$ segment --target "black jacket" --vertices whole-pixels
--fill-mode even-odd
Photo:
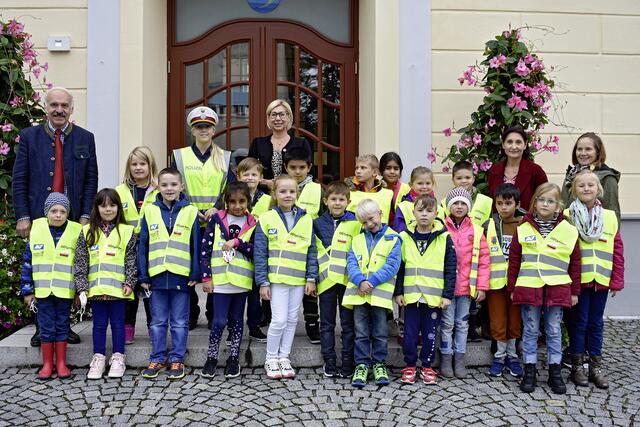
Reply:
[[[273,154],[273,147],[270,141],[271,135],[255,138],[252,142],[249,151],[248,156],[259,160],[263,167],[263,179],[273,179],[274,177],[271,163]],[[304,138],[302,138],[291,135],[291,140],[283,147],[283,157],[287,150],[300,147],[306,149],[308,153],[308,160],[313,163],[311,147],[308,141]]]

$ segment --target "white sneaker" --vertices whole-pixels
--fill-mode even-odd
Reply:
[[[266,372],[267,378],[272,379],[279,379],[283,377],[278,360],[276,359],[271,359],[265,361],[264,367]]]
[[[103,375],[105,368],[105,356],[97,353],[93,355],[93,356],[88,373],[87,374],[87,379],[101,379]]]
[[[125,363],[125,355],[117,352],[111,356],[110,361],[110,369],[107,377],[114,378],[119,378],[123,377],[126,368]]]
[[[278,360],[278,362],[282,378],[288,378],[290,379],[295,377],[296,373],[291,364],[290,360],[287,358],[282,358]]]

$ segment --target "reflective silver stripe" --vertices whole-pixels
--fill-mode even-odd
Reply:
[[[167,246],[167,242],[154,242],[149,245],[149,252],[157,251],[161,251],[165,250]]]
[[[72,274],[74,270],[74,268],[72,265],[56,264],[54,266],[54,272],[66,273],[67,274]]]
[[[289,276],[293,276],[297,278],[302,274],[303,276],[305,273],[305,269],[297,269],[285,267],[280,266],[280,267],[274,265],[270,265],[272,266],[269,266],[269,273],[272,274],[279,274]]]
[[[444,275],[443,271],[439,270],[430,269],[422,268],[406,268],[405,272],[405,276],[419,276],[432,278],[437,279],[443,279]]]
[[[550,256],[545,255],[541,254],[539,257],[539,262],[553,266],[561,269],[565,271],[569,268],[569,263]]]
[[[593,255],[593,250],[591,249],[582,249],[581,252],[581,257],[583,258],[592,257]]]
[[[371,292],[371,296],[373,297],[373,296],[381,298],[390,299],[393,297],[393,292],[382,289],[378,287],[374,287]],[[385,284],[380,284],[382,285],[387,284],[389,283],[383,283]]]
[[[537,260],[537,256],[532,254],[522,254],[521,261],[522,262],[536,262]]]
[[[175,256],[171,255],[167,255],[164,260],[168,263],[171,263],[182,267],[189,268],[190,268],[191,264],[190,260],[188,260]]]
[[[212,205],[216,203],[218,198],[215,196],[198,196],[188,195],[186,198],[192,203],[208,203],[212,204]]]
[[[120,281],[116,279],[110,278],[100,278],[89,282],[89,288],[96,286],[109,286],[114,287],[120,289],[122,289],[123,283]]]
[[[410,285],[404,287],[405,294],[414,293],[418,292],[425,295],[440,296],[442,295],[443,289],[435,288],[427,286],[419,285]]]
[[[189,198],[189,191],[187,183],[185,178],[184,161],[182,155],[182,151],[179,149],[173,151],[175,163],[176,163],[176,168],[181,174],[183,179],[184,185],[184,192],[186,197]]]
[[[44,273],[51,272],[53,268],[53,264],[32,264],[32,273]]]
[[[190,244],[170,240],[167,246],[167,249],[174,249],[183,252],[190,253]]]
[[[490,272],[490,279],[494,279],[505,278],[506,276],[506,270],[500,270],[496,271],[492,270]]]
[[[345,274],[346,270],[346,266],[342,266],[331,264],[330,264],[328,270],[333,273],[341,274]]]
[[[90,265],[88,274],[93,274],[98,272],[99,270],[99,268],[97,264],[95,265]]]
[[[128,224],[135,227],[136,226],[138,225],[139,220],[130,220],[126,222],[128,223]]]
[[[567,275],[567,273],[563,271],[555,270],[546,270],[526,269],[521,269],[517,277],[531,277],[550,276]]]
[[[612,262],[613,260],[613,254],[610,253],[605,251],[598,250],[594,250],[595,254],[598,258],[603,260]]]
[[[328,274],[326,270],[323,271],[319,273],[318,282],[320,283],[328,278]]]
[[[212,274],[218,274],[231,273],[240,275],[244,275],[248,276],[252,278],[253,276],[253,271],[249,269],[238,266],[236,265],[230,264],[226,266],[216,266],[212,268]]]
[[[71,290],[75,289],[75,284],[72,280],[68,281],[57,279],[53,279],[52,281],[46,280],[34,280],[34,286],[37,288],[44,288],[55,287],[67,289],[71,289]]]
[[[120,265],[111,264],[103,263],[104,264],[99,264],[99,268],[101,272],[107,272],[124,274],[125,270],[124,266]]]
[[[494,264],[506,262],[506,258],[504,256],[500,255],[495,255],[490,257],[490,262]]]
[[[582,264],[581,267],[581,273],[590,273],[595,271],[595,265],[593,264]]]
[[[289,259],[295,261],[306,261],[307,257],[307,253],[300,253],[292,251],[284,250],[279,250],[273,249],[268,251],[268,257],[280,258]]]
[[[478,267],[478,263],[476,262],[472,262],[471,267],[472,270],[476,270],[477,272]]]
[[[471,277],[470,280],[470,286],[474,286],[473,287],[477,286],[477,278],[475,277]]]
[[[354,287],[347,287],[345,290],[344,296],[357,296],[358,294],[358,288]]]
[[[596,267],[596,272],[606,277],[610,277],[612,273],[612,271],[602,266],[598,265]]]
[[[321,264],[329,261],[329,257],[326,252],[318,259],[318,263]]]
[[[346,259],[347,257],[347,252],[345,251],[335,250],[331,250],[331,257],[338,259]]]

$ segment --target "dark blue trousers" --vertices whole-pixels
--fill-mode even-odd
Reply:
[[[354,339],[355,339],[353,310],[347,308],[342,306],[342,301],[346,287],[341,285],[336,284],[319,295],[320,323],[321,352],[324,360],[336,360],[335,343],[335,337],[336,315],[339,309],[340,322],[342,331],[341,337],[342,349],[342,362],[347,361],[352,365],[354,356]]]
[[[435,358],[436,352],[436,337],[441,318],[441,308],[429,307],[427,304],[415,303],[406,306],[404,312],[404,332],[403,347],[404,359],[407,366],[415,367],[418,357],[417,351],[419,335],[421,334],[422,338],[422,346],[419,357],[422,363],[423,368],[430,367]]]
[[[106,336],[108,323],[111,325],[112,341],[112,352],[124,354],[125,339],[124,332],[124,325],[126,300],[122,299],[116,299],[114,300],[91,300],[91,304],[93,315],[93,352],[104,355],[106,351]]]
[[[596,291],[595,286],[590,288],[582,288],[577,304],[571,310],[571,322],[569,326],[570,338],[570,352],[573,354],[579,354],[588,351],[589,355],[596,356],[601,356],[602,352],[603,334],[604,323],[603,318],[608,295],[608,290],[600,290]]]
[[[50,294],[47,298],[39,299],[37,301],[38,310],[37,319],[40,329],[40,335],[41,341],[46,343],[55,342],[63,342],[67,340],[70,327],[70,323],[69,316],[73,299],[60,298]]]
[[[248,291],[234,294],[213,293],[213,313],[214,315],[209,339],[208,358],[218,359],[219,347],[224,330],[228,326],[231,337],[230,356],[238,358],[243,331],[243,318]]]

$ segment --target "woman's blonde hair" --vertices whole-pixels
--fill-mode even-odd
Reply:
[[[596,181],[597,185],[597,197],[602,199],[604,191],[600,181],[597,175],[589,169],[585,169],[576,174],[572,182],[571,187],[571,193],[573,197],[577,198],[576,189],[577,183],[578,178],[592,177]]]
[[[297,182],[294,178],[289,175],[285,174],[281,174],[273,180],[273,188],[271,192],[271,200],[270,207],[278,206],[277,205],[276,195],[279,184],[285,181],[289,181],[289,180],[294,182],[297,194],[299,194]]]
[[[561,191],[558,185],[550,182],[545,182],[547,183],[540,184],[536,189],[532,197],[529,209],[529,213],[535,213],[535,207],[537,198],[543,194],[551,191],[555,191],[556,195],[558,210],[562,211],[564,207],[562,200]]]
[[[225,151],[221,148],[214,142],[212,142],[212,149],[210,158],[213,165],[215,169],[223,171],[224,175],[226,176],[228,169],[229,165],[225,162]]]
[[[134,157],[135,157],[147,163],[149,167],[149,174],[146,182],[147,187],[156,183],[156,176],[158,172],[157,165],[153,154],[151,150],[148,146],[138,146],[131,151],[127,159],[123,179],[123,183],[129,186],[137,185],[130,171],[130,167]]]
[[[284,107],[286,111],[289,118],[289,121],[287,126],[287,130],[291,129],[293,125],[293,115],[291,107],[287,101],[281,99],[277,99],[268,104],[266,111],[267,121],[267,126],[270,130],[271,128],[269,117],[272,111],[279,106]]]

